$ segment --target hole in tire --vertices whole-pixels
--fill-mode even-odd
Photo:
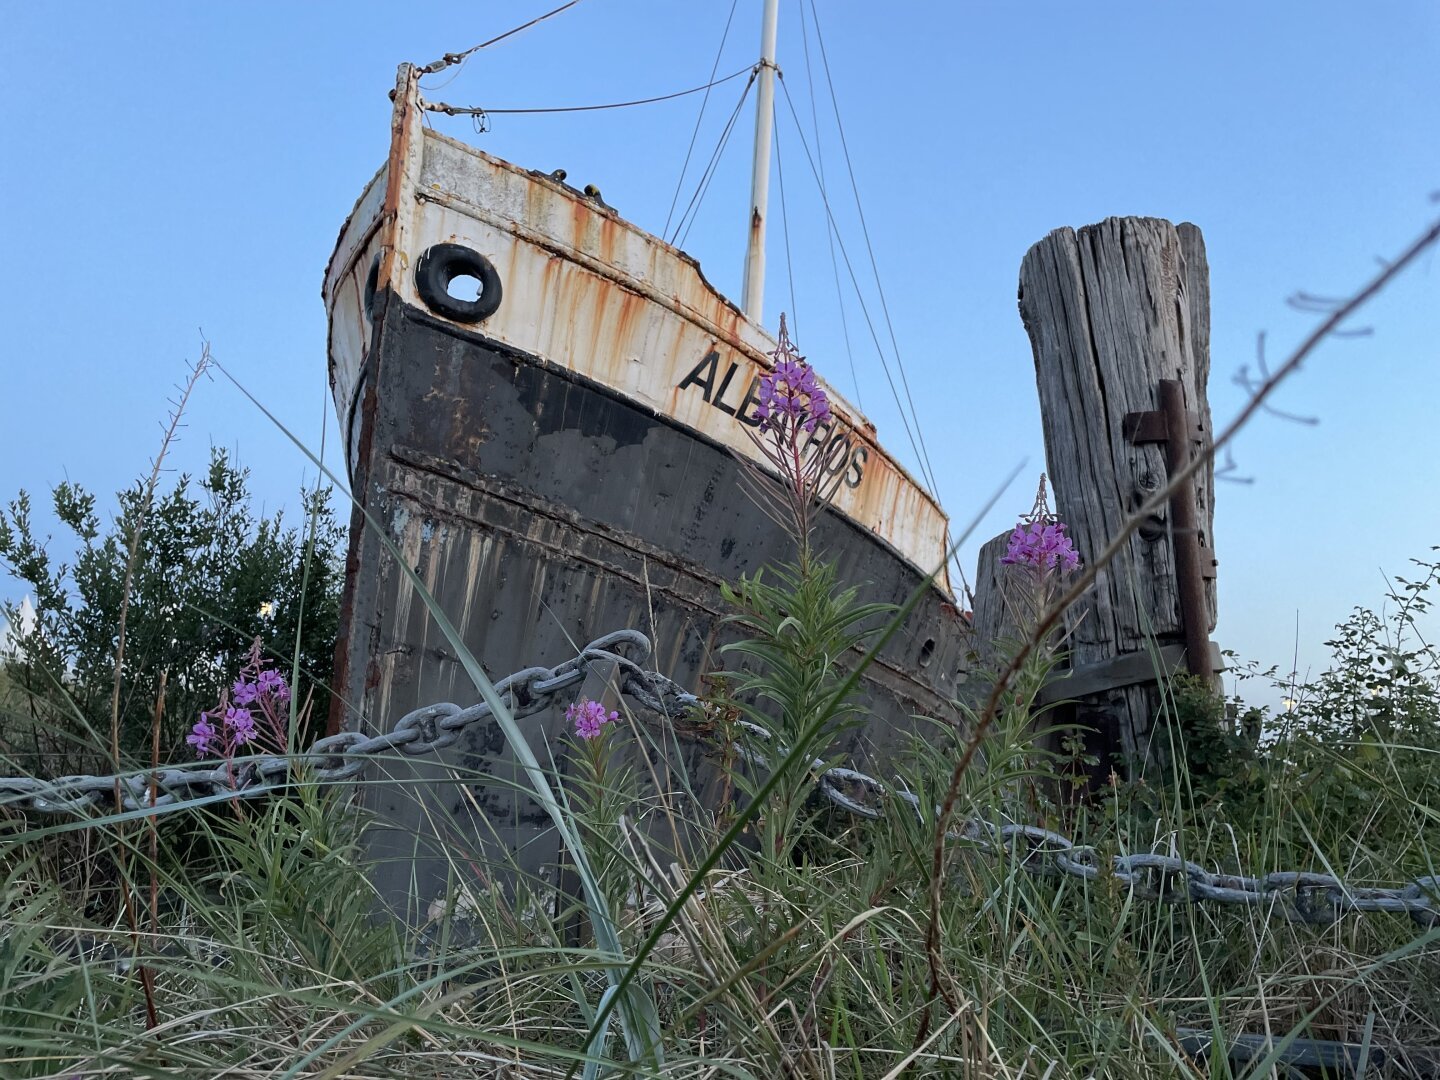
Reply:
[[[454,300],[467,303],[475,302],[479,297],[482,289],[482,283],[479,278],[467,273],[461,273],[449,279],[446,285],[446,293]]]

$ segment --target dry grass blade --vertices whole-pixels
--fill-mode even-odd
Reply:
[[[1434,222],[1396,259],[1388,264],[1348,300],[1338,305],[1258,388],[1234,420],[1199,454],[1193,454],[1189,465],[1174,476],[1128,519],[1125,525],[1042,618],[996,680],[963,751],[952,772],[934,829],[929,911],[926,944],[931,980],[929,998],[914,1040],[917,1047],[925,1040],[934,999],[943,995],[943,966],[939,946],[939,927],[946,835],[960,789],[961,781],[997,717],[999,705],[1024,662],[1045,642],[1065,611],[1089,589],[1098,574],[1118,555],[1126,541],[1154,513],[1158,511],[1260,411],[1276,388],[1299,368],[1305,359],[1349,317],[1384,289],[1392,280],[1440,238],[1440,221]],[[957,1004],[947,1000],[953,1011]]]
[[[172,409],[134,520],[130,537],[119,608],[111,702],[110,745],[112,765],[117,773],[122,769],[120,745],[120,716],[123,674],[126,644],[126,623],[134,582],[134,575],[147,516],[152,506],[167,452],[177,437],[181,419],[191,395],[210,363],[209,342],[202,344],[202,353],[180,391],[179,399],[172,403]],[[131,930],[135,948],[139,948],[139,924],[129,879],[124,845],[119,848],[118,865],[125,916]],[[144,990],[148,1028],[155,1028],[160,1024],[155,999],[154,976],[149,966],[139,965],[138,972]],[[114,790],[116,813],[123,810],[123,790],[118,780]],[[163,704],[163,679],[160,692]]]

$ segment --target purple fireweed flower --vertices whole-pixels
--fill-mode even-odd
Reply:
[[[265,669],[260,672],[258,678],[258,692],[266,695],[276,702],[281,703],[288,702],[290,698],[290,690],[284,676],[279,672],[272,669]],[[237,696],[237,703],[240,703]]]
[[[598,737],[604,724],[620,720],[618,712],[612,711],[607,715],[603,706],[597,702],[584,698],[566,708],[566,721],[574,725],[577,736],[589,740]]]
[[[256,735],[255,722],[250,709],[231,707],[226,709],[225,718],[225,726],[231,734],[231,738],[236,745],[242,745],[253,741]]]
[[[827,395],[819,386],[813,369],[800,357],[778,359],[773,371],[761,377],[757,391],[758,403],[751,416],[760,423],[760,430],[765,433],[777,421],[783,423],[787,419],[800,429],[813,433],[817,425],[828,421],[831,416]]]
[[[1078,567],[1079,557],[1069,537],[1065,535],[1066,525],[1052,519],[1037,518],[1017,525],[1009,539],[1006,553],[999,561],[1006,565],[1021,565],[1037,570],[1057,570],[1068,573]]]
[[[223,693],[216,707],[202,714],[186,739],[200,757],[215,756],[229,761],[242,752],[280,752],[286,747],[292,689],[281,673],[269,667],[263,656],[262,640],[257,636],[234,682]]]
[[[210,722],[210,713],[202,713],[200,719],[193,725],[192,732],[186,738],[186,742],[195,748],[197,758],[203,758],[213,751],[213,745],[218,734],[217,730]]]
[[[764,491],[767,498],[774,493],[785,502],[780,514],[791,518],[789,531],[803,552],[808,551],[812,516],[817,504],[829,501],[846,471],[852,439],[845,421],[836,417],[819,379],[789,338],[785,314],[781,314],[772,368],[753,383],[754,393],[747,393],[747,402],[753,400],[755,406],[746,408],[746,433],[773,472],[778,492]]]

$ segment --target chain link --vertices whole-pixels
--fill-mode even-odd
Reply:
[[[1205,901],[1255,907],[1278,907],[1291,922],[1330,923],[1353,911],[1407,914],[1422,928],[1440,925],[1440,877],[1424,876],[1401,888],[1354,887],[1331,875],[1277,871],[1261,878],[1213,873],[1198,864],[1163,854],[1139,853],[1111,856],[1109,875],[1139,898],[1174,903]],[[1016,823],[997,824],[973,817],[947,835],[987,854],[1012,858],[1027,872],[1041,876],[1068,876],[1095,881],[1104,875],[1101,858],[1092,846],[1080,845],[1060,833],[1032,825]],[[892,791],[874,777],[850,768],[826,765],[818,759],[811,762],[819,794],[837,808],[871,821],[882,818],[884,801],[895,799],[905,803],[924,820],[919,798],[909,791]],[[649,707],[676,717],[700,701],[657,673],[637,672],[634,683],[626,681],[624,692]],[[737,731],[769,744],[770,732],[746,720],[731,722]],[[766,755],[737,744],[735,753],[760,768],[769,767]],[[662,696],[667,708],[655,709]]]
[[[1276,872],[1260,877],[1214,873],[1196,863],[1156,852],[1111,855],[1108,868],[1092,846],[1078,844],[1064,835],[1034,825],[992,822],[973,817],[948,834],[948,838],[991,855],[1011,858],[1025,871],[1040,876],[1068,876],[1094,882],[1107,874],[1139,898],[1171,903],[1211,902],[1280,910],[1291,922],[1330,923],[1352,912],[1407,914],[1422,928],[1440,926],[1440,876],[1423,876],[1400,888],[1352,886],[1332,875],[1306,872]],[[833,768],[819,774],[818,791],[836,807],[874,821],[883,816],[883,801],[894,798],[906,803],[923,819],[919,799],[911,792],[888,790],[881,782],[856,770]]]
[[[308,750],[294,756],[258,755],[218,763],[208,762],[102,776],[66,776],[48,781],[29,777],[0,778],[0,807],[38,814],[83,813],[92,809],[113,809],[118,788],[122,810],[133,811],[170,807],[221,797],[254,798],[280,790],[301,777],[316,783],[342,782],[359,776],[373,757],[397,752],[409,756],[427,755],[455,745],[464,729],[491,716],[490,706],[483,702],[466,708],[450,703],[431,704],[404,715],[389,733],[371,736],[352,730],[319,739]],[[498,696],[507,703],[517,720],[549,708],[561,693],[579,686],[592,664],[608,662],[624,673],[622,685],[643,685],[641,703],[651,708],[686,707],[698,700],[665,679],[666,687],[649,690],[648,676],[636,660],[616,650],[634,651],[643,661],[651,652],[648,639],[636,630],[620,630],[593,640],[575,657],[553,668],[530,666],[494,683]]]
[[[1350,886],[1333,875],[1304,872],[1277,872],[1258,877],[1214,873],[1191,861],[1159,853],[1115,854],[1106,863],[1094,848],[1038,826],[971,819],[949,833],[948,838],[990,855],[1010,859],[1030,874],[1096,881],[1108,876],[1138,897],[1168,903],[1210,902],[1280,910],[1292,921],[1327,924],[1355,911],[1407,914],[1421,927],[1440,926],[1440,877],[1426,875],[1400,888]],[[118,786],[122,808],[131,812],[223,797],[252,798],[278,791],[300,777],[322,784],[358,778],[372,758],[382,754],[425,755],[452,747],[466,728],[491,717],[491,708],[483,702],[464,708],[452,703],[429,705],[405,714],[389,733],[371,736],[353,730],[321,738],[307,751],[292,757],[269,755],[107,776],[68,776],[49,781],[32,778],[0,778],[0,807],[45,814],[73,813],[113,806]],[[550,709],[561,695],[580,686],[593,664],[612,665],[621,692],[643,708],[679,722],[703,701],[666,677],[640,666],[650,653],[650,641],[637,630],[620,630],[593,640],[573,658],[553,668],[527,667],[493,684],[517,719]],[[891,789],[863,772],[812,761],[818,794],[840,810],[868,820],[881,819],[886,801],[901,801],[925,821],[919,798],[912,792]],[[735,719],[732,729],[759,742],[774,743],[765,727]],[[731,748],[750,764],[767,769],[768,756],[737,742]]]

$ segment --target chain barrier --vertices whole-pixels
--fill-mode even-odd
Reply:
[[[465,708],[448,702],[426,706],[406,714],[389,733],[372,736],[353,730],[321,738],[297,756],[257,755],[220,763],[206,762],[119,774],[66,776],[51,780],[31,778],[0,778],[0,807],[45,814],[79,813],[94,808],[114,808],[117,786],[123,811],[147,810],[222,797],[253,798],[285,789],[303,769],[306,780],[317,783],[343,782],[358,777],[374,756],[398,752],[412,757],[453,747],[466,727],[491,717],[490,706],[484,702]],[[548,709],[556,695],[580,684],[594,662],[611,662],[629,678],[644,673],[637,662],[614,650],[627,647],[648,658],[651,643],[638,631],[622,630],[595,639],[573,658],[553,668],[533,667],[522,669],[494,683],[495,690],[517,719]],[[641,704],[673,702],[675,695],[664,698],[651,691]],[[697,700],[693,695],[683,695],[689,704]]]
[[[1216,873],[1180,857],[1152,852],[1110,855],[1109,866],[1093,846],[1080,844],[1059,833],[1029,824],[991,822],[973,817],[946,837],[990,855],[1008,858],[1032,875],[1096,880],[1107,874],[1138,897],[1168,903],[1213,902],[1261,908],[1278,908],[1291,922],[1330,923],[1353,911],[1407,914],[1422,928],[1440,926],[1440,876],[1423,876],[1399,888],[1351,886],[1333,875],[1307,872],[1274,872],[1260,877]],[[907,791],[890,791],[876,779],[850,769],[830,769],[820,775],[817,788],[833,805],[871,821],[884,816],[881,809],[842,789],[841,784],[868,791],[877,803],[887,799],[901,799],[924,820],[918,797]]]
[[[1176,856],[1154,853],[1115,854],[1106,861],[1094,848],[1038,826],[971,819],[946,837],[987,854],[1007,858],[1031,875],[1096,880],[1108,875],[1138,897],[1169,903],[1210,902],[1281,910],[1290,921],[1328,924],[1353,911],[1407,914],[1421,927],[1440,926],[1440,876],[1425,876],[1399,888],[1351,886],[1333,875],[1307,872],[1275,872],[1259,877],[1216,873]],[[0,778],[0,807],[35,813],[76,813],[114,805],[117,788],[125,811],[145,810],[223,797],[253,798],[285,789],[302,769],[308,782],[333,783],[357,778],[374,756],[396,752],[415,757],[453,747],[464,729],[492,716],[484,702],[465,708],[446,702],[408,712],[387,734],[371,736],[353,730],[322,738],[296,756],[262,755],[216,765],[205,763],[114,775],[67,776],[48,781],[31,778]],[[620,630],[595,639],[571,659],[553,668],[530,666],[493,684],[518,719],[549,709],[564,692],[578,687],[594,664],[612,665],[619,691],[647,710],[677,720],[704,702],[660,673],[645,670],[640,663],[650,655],[650,640],[636,630]],[[882,818],[884,802],[899,800],[925,821],[919,798],[912,792],[891,789],[864,772],[814,761],[818,793],[836,808],[870,821]],[[766,728],[738,719],[732,728],[760,742],[772,742]],[[755,767],[768,768],[766,755],[737,743],[732,749]],[[616,650],[633,650],[638,659]]]

